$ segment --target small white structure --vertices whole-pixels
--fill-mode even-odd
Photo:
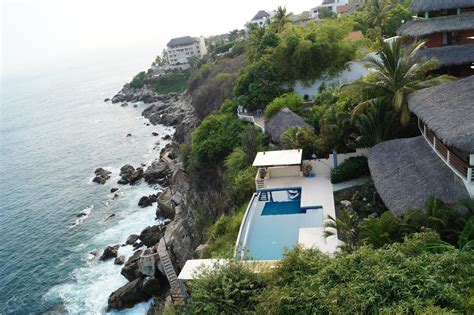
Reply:
[[[271,21],[271,20],[275,15],[275,11],[267,11],[261,10],[257,12],[257,13],[247,24],[247,28],[249,28],[249,26],[254,25],[261,27],[265,26],[265,25]]]
[[[311,9],[310,12],[310,17],[316,20],[320,20],[320,16],[321,8],[327,8],[331,10],[334,14],[337,14],[337,8],[341,6],[347,5],[349,2],[349,0],[324,0],[322,4],[319,6]]]
[[[168,61],[169,67],[172,69],[180,68],[182,69],[186,69],[190,67],[188,61],[190,57],[194,56],[203,57],[207,52],[207,50],[203,36],[199,37],[183,36],[185,37],[174,38],[169,41],[167,45],[167,49],[166,53]]]

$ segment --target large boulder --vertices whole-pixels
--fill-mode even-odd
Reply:
[[[125,256],[122,255],[120,256],[116,258],[115,257],[114,264],[117,265],[123,265],[125,262]]]
[[[126,284],[112,293],[109,297],[107,310],[110,311],[114,309],[117,310],[121,310],[132,307],[136,304],[146,301],[158,293],[162,292],[166,289],[167,285],[161,281],[156,278],[152,277],[140,277]]]
[[[102,255],[100,258],[100,260],[104,261],[113,258],[117,257],[118,253],[119,245],[114,245],[116,246],[107,246],[104,250]]]
[[[129,181],[131,185],[134,185],[138,183],[139,181],[143,176],[143,172],[144,172],[142,167],[138,167],[130,176]]]
[[[171,219],[173,219],[175,215],[175,204],[172,199],[173,199],[173,195],[170,188],[169,187],[165,189],[165,191],[158,197],[157,201],[158,205],[157,212],[157,216],[160,217]]]
[[[128,245],[132,245],[139,239],[139,235],[133,234],[131,234],[127,239],[125,244]]]
[[[140,277],[138,262],[143,251],[141,250],[137,250],[139,251],[135,251],[133,255],[126,261],[124,267],[122,268],[121,273],[128,281],[132,281],[139,277]]]
[[[138,203],[139,206],[143,208],[143,207],[147,207],[153,205],[151,204],[157,201],[157,196],[152,194],[153,195],[145,196],[141,197]]]
[[[93,178],[93,182],[103,185],[110,177],[111,172],[106,170],[102,168],[97,168],[94,173],[95,173],[95,177]]]
[[[162,184],[164,179],[165,179],[171,175],[171,171],[169,165],[166,163],[158,160],[153,162],[152,163],[149,167],[148,166],[143,175],[143,176],[145,180],[148,184],[155,184],[159,183]]]
[[[145,246],[150,247],[156,244],[160,239],[163,235],[164,231],[165,230],[163,226],[159,225],[153,225],[155,226],[150,226],[144,229],[141,233],[139,237],[140,240]]]

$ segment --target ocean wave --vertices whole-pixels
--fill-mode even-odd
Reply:
[[[86,218],[88,218],[94,207],[94,205],[91,205],[91,206],[84,208],[80,213],[76,215],[77,217],[77,218],[73,224],[72,223],[71,228],[82,223]]]

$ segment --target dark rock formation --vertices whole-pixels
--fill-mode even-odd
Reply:
[[[109,297],[108,302],[108,306],[107,310],[110,311],[113,309],[117,310],[121,310],[132,307],[136,304],[147,300],[158,293],[165,291],[167,287],[163,282],[154,277],[140,277],[126,284],[122,287],[113,292]]]
[[[132,135],[133,134],[129,133],[125,136],[127,137],[131,137]]]
[[[114,264],[117,265],[123,265],[125,262],[125,256],[122,255],[120,256],[116,258],[115,257]]]
[[[156,132],[152,132],[153,137],[154,136],[158,136],[159,134]]]
[[[127,239],[125,244],[128,245],[132,245],[139,239],[139,235],[133,234],[131,234]]]
[[[104,102],[109,102],[110,100],[110,98],[106,98],[105,97]]]
[[[143,175],[145,181],[149,184],[156,184],[158,183],[163,186],[166,186],[166,181],[167,177],[171,175],[171,169],[170,169],[168,164],[159,160],[156,160],[146,169]]]
[[[150,226],[144,229],[141,233],[139,237],[140,240],[144,245],[149,247],[155,245],[160,239],[163,235],[164,227],[159,225],[153,225],[155,226]]]
[[[166,136],[162,137],[162,140],[171,140],[171,136],[169,135],[164,135]]]
[[[120,106],[124,107],[128,106],[128,103],[125,102],[120,105]]]
[[[116,246],[108,246],[105,248],[103,253],[101,257],[100,256],[100,260],[104,261],[112,258],[117,257],[118,253],[119,245],[114,245]]]
[[[115,187],[111,189],[110,192],[113,193],[119,190],[120,189]]]
[[[95,173],[95,177],[93,178],[93,182],[100,184],[105,184],[105,183],[110,177],[111,172],[106,170],[102,168],[97,168],[94,173]]]
[[[138,262],[143,251],[141,250],[137,250],[139,251],[135,251],[133,255],[127,260],[124,266],[121,271],[121,273],[128,281],[132,281],[140,276],[139,272],[138,263]]]
[[[138,203],[138,207],[139,206],[143,208],[146,207],[151,206],[154,201],[156,201],[156,197],[153,201],[153,198],[149,198],[152,196],[155,196],[153,195],[149,196],[145,196],[141,197]]]

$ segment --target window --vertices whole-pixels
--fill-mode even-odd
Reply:
[[[455,45],[459,44],[461,37],[459,32],[446,32],[444,33],[443,34],[443,45]]]

